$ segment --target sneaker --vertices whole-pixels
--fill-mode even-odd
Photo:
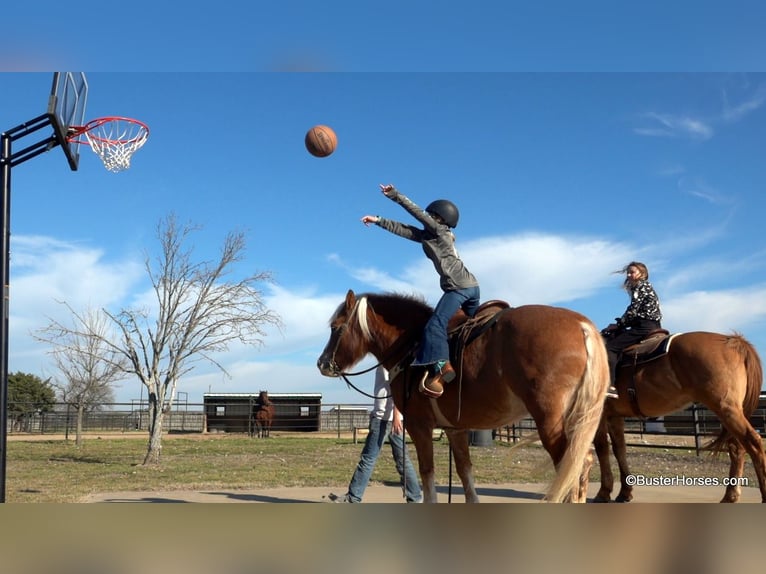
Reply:
[[[335,494],[331,492],[328,496],[331,502],[336,503],[350,503],[351,501],[349,498],[348,494],[340,495]]]
[[[611,384],[607,391],[606,395],[608,398],[612,398],[615,399],[619,398],[618,392],[615,386]]]
[[[456,376],[454,369],[448,361],[440,361],[435,366],[436,372],[430,376],[427,369],[419,386],[419,391],[427,396],[434,398],[440,397],[443,393],[444,388],[443,385],[454,380]]]

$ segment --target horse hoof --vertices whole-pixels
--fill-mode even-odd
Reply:
[[[609,497],[604,498],[604,497],[597,496],[592,499],[592,503],[607,503],[611,502]]]
[[[616,504],[617,503],[627,503],[631,501],[632,500],[632,496],[630,497],[622,495],[618,495],[615,499]]]

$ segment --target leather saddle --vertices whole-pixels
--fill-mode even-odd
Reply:
[[[465,347],[485,332],[506,312],[512,308],[507,302],[500,300],[489,300],[480,305],[473,317],[468,317],[462,309],[458,310],[449,321],[447,329],[449,342],[450,358],[454,366],[458,369],[462,362],[462,355]],[[392,382],[409,364],[415,355],[417,344],[408,353],[401,362],[388,372]]]
[[[462,360],[462,355],[464,348],[492,327],[503,314],[511,309],[510,305],[506,302],[501,300],[489,300],[480,305],[473,317],[469,317],[460,309],[451,319],[448,324],[448,333],[451,358],[455,364],[460,364]]]
[[[667,354],[671,341],[677,335],[670,335],[669,331],[662,328],[651,333],[645,338],[639,342],[629,346],[623,350],[619,361],[618,366],[633,366],[649,362],[657,359]]]
[[[510,305],[506,302],[501,300],[488,300],[479,306],[474,316],[469,318],[462,309],[458,310],[448,323],[448,332],[450,335],[462,328],[467,323],[472,328],[487,322],[497,313],[510,309]]]

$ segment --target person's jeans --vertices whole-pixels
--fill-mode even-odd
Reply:
[[[444,292],[435,309],[433,314],[427,322],[423,332],[422,340],[415,359],[411,365],[416,366],[423,366],[430,365],[443,360],[449,360],[449,348],[447,330],[448,322],[461,307],[469,317],[473,317],[479,305],[480,297],[480,291],[478,286],[457,290]]]
[[[404,493],[407,502],[420,502],[422,498],[422,491],[410,457],[407,453],[403,434],[398,435],[391,432],[392,423],[371,416],[369,426],[369,431],[358,464],[350,482],[347,495],[348,501],[357,503],[362,501],[363,495],[371,476],[386,438],[389,439],[396,468],[404,485]]]

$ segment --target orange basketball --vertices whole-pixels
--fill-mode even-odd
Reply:
[[[337,137],[335,133],[330,127],[323,125],[316,125],[307,132],[305,138],[305,145],[307,149],[313,156],[320,157],[326,157],[333,153],[337,146]]]

